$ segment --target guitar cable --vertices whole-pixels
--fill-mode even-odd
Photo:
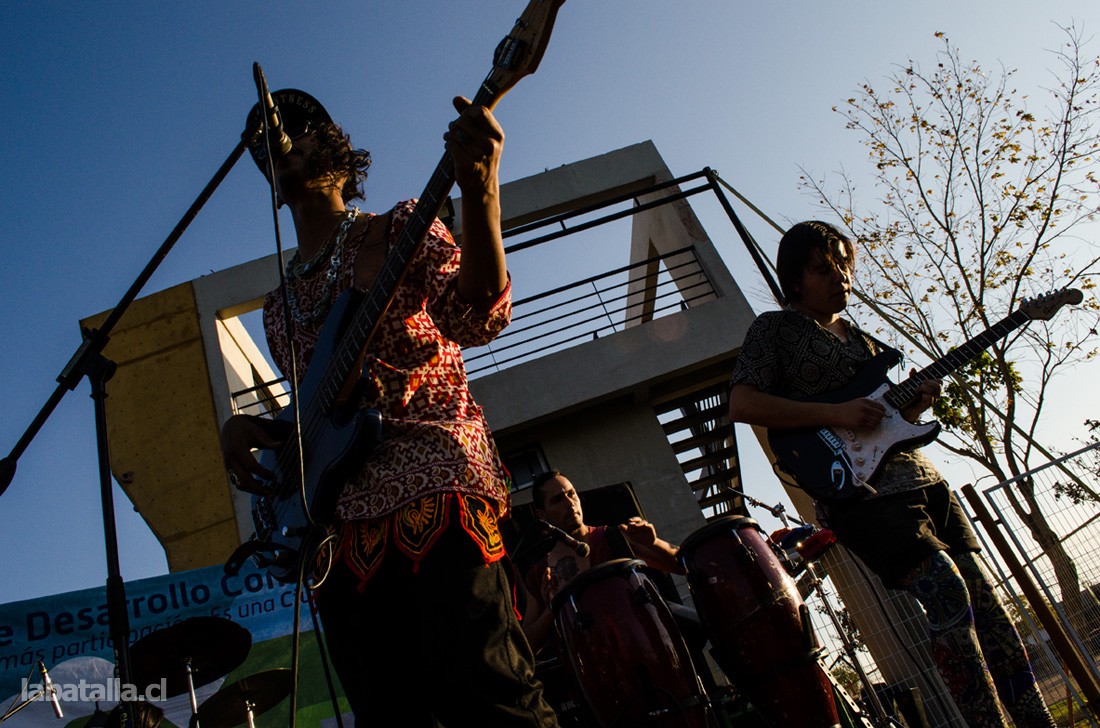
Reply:
[[[308,601],[316,641],[325,679],[338,728],[344,728],[340,707],[330,666],[330,657],[322,635],[317,607],[311,595]],[[327,547],[327,551],[324,571],[319,581],[313,584],[306,584],[309,591],[314,592],[321,587],[328,577],[333,563],[334,554],[335,534],[327,533],[310,556],[309,562],[314,564],[321,551]]]

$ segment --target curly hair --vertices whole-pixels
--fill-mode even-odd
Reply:
[[[371,153],[364,149],[357,149],[352,146],[349,135],[336,123],[322,123],[315,133],[318,141],[317,149],[311,160],[311,174],[316,175],[334,173],[347,176],[341,192],[344,203],[355,199],[364,199],[363,184],[368,175],[367,171],[371,164]]]

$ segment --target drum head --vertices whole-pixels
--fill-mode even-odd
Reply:
[[[695,531],[683,540],[677,554],[678,559],[688,555],[701,544],[706,542],[718,535],[724,533],[735,532],[743,528],[753,528],[762,533],[762,529],[756,521],[750,518],[742,516],[723,516]]]
[[[573,596],[578,596],[587,588],[607,578],[636,571],[645,566],[645,562],[640,559],[615,559],[595,566],[579,574],[568,581],[551,600],[552,609],[555,615],[559,612],[562,606]]]

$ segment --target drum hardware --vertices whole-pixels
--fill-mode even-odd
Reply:
[[[710,700],[702,694],[694,696],[677,702],[676,706],[672,707],[663,707],[655,709],[648,714],[648,718],[655,719],[667,716],[678,715],[684,713],[684,708],[695,708],[700,707],[709,708]],[[701,683],[696,686],[702,691]]]
[[[840,619],[822,587],[823,581],[817,571],[815,564],[837,541],[831,529],[820,529],[786,513],[786,507],[782,504],[769,505],[737,489],[731,489],[751,505],[765,509],[783,524],[783,528],[772,535],[778,551],[787,557],[784,565],[792,576],[806,572],[797,584],[797,592],[804,598],[817,591],[824,607],[837,632],[843,648],[864,688],[876,725],[891,726],[898,724],[888,716],[869,679],[856,656],[856,646],[843,627]],[[788,550],[779,547],[779,541],[793,533],[793,558]],[[795,528],[790,528],[793,521]]]
[[[818,663],[825,651],[818,648],[777,663],[767,670],[763,670],[752,667],[740,671],[726,672],[727,677],[742,687],[751,683],[765,683],[778,677],[789,671],[804,667],[805,665]],[[719,664],[734,664],[735,656],[716,647],[712,647],[710,653]]]
[[[738,543],[734,546],[734,555],[738,560],[747,564],[754,564],[756,561],[756,557],[752,550],[747,547],[744,544]]]
[[[799,606],[799,614],[803,631],[803,642],[808,652],[816,650],[821,653],[813,628],[809,607],[804,603]]]
[[[563,728],[595,728],[597,723],[588,705],[582,698],[574,675],[561,658],[554,657],[536,662],[535,669],[536,676],[542,684],[544,698],[558,716],[559,725]]]
[[[877,691],[859,661],[857,645],[844,627],[823,586],[824,582],[818,572],[815,560],[807,560],[804,565],[808,578],[809,593],[817,592],[826,613],[829,617],[840,640],[842,648],[847,656],[849,663],[857,675],[864,689],[863,691],[872,714],[870,718],[874,724],[888,727],[897,725],[889,715],[882,703]]]
[[[277,668],[258,673],[222,689],[207,699],[199,709],[199,719],[203,728],[234,728],[243,724],[251,728],[255,727],[255,717],[275,707],[290,695],[293,685],[292,671],[287,668]]]
[[[864,689],[872,723],[876,725],[891,727],[898,724],[888,714],[870,680],[857,657],[858,647],[845,628],[829,597],[816,563],[837,541],[835,535],[830,529],[817,527],[810,524],[803,524],[795,529],[783,529],[772,534],[772,538],[786,552],[793,552],[799,557],[797,561],[792,561],[792,575],[803,574],[798,583],[799,593],[805,598],[816,591],[840,641],[843,650]]]
[[[774,726],[799,726],[803,728],[834,728],[839,722],[832,694],[832,685],[819,663],[808,612],[789,574],[755,520],[737,516],[724,516],[689,535],[679,548],[678,557],[687,570],[687,580],[694,598],[694,605],[713,646],[712,654],[724,672],[741,688],[758,712]],[[745,558],[745,552],[751,552],[752,558]]]
[[[211,616],[191,618],[149,634],[130,646],[131,673],[137,686],[157,684],[163,680],[165,685],[164,699],[188,693],[190,700],[193,725],[199,712],[195,690],[231,672],[245,662],[253,640],[247,629],[227,619]]]

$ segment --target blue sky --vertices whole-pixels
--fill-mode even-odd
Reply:
[[[8,0],[0,4],[0,84],[5,110],[0,116],[3,210],[0,220],[0,334],[8,349],[0,364],[0,455],[8,452],[55,387],[54,380],[79,343],[78,319],[112,307],[235,144],[255,95],[250,65],[259,60],[272,88],[301,87],[316,96],[374,158],[365,207],[377,211],[418,193],[437,162],[454,94],[472,95],[489,66],[492,51],[525,5],[519,0],[427,2],[136,2],[72,3]],[[801,166],[818,174],[843,167],[858,174],[866,154],[832,109],[867,78],[873,82],[910,57],[932,63],[940,30],[983,65],[1017,67],[1022,88],[1045,83],[1052,49],[1063,39],[1056,25],[1079,21],[1089,35],[1100,29],[1095,0],[901,3],[876,1],[741,3],[719,0],[600,2],[568,0],[541,69],[504,99],[497,113],[507,135],[502,175],[505,182],[651,138],[676,175],[711,166],[766,212],[785,222],[821,215],[797,184]],[[0,502],[0,602],[102,585],[105,575],[91,408],[86,381],[66,398],[21,460],[14,483]],[[247,157],[234,169],[145,290],[150,292],[271,252],[271,224],[262,180]],[[121,495],[118,504],[123,576],[132,580],[166,571],[160,547]],[[703,220],[756,309],[768,307],[766,291],[729,227]],[[761,223],[749,222],[758,239],[772,250],[776,237]]]

